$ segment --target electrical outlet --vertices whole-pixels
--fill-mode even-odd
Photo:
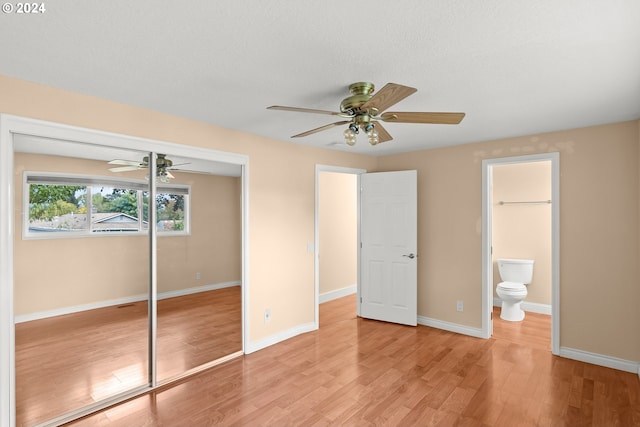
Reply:
[[[271,310],[270,308],[266,308],[264,314],[264,322],[267,323],[270,321],[271,317]]]
[[[457,311],[459,312],[463,312],[463,302],[462,300],[458,300],[457,303]]]
[[[196,279],[199,280],[201,279],[201,274],[200,272],[196,272]]]

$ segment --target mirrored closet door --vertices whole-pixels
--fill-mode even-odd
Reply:
[[[242,305],[244,189],[242,164],[213,160],[217,155],[188,156],[199,149],[179,149],[165,154],[138,148],[136,144],[83,142],[17,133],[12,134],[14,198],[13,275],[13,301],[15,348],[15,425],[56,425],[174,380],[243,353]]]
[[[137,170],[125,177],[108,169],[115,167],[105,162],[107,158],[143,158],[145,153],[129,150],[114,151],[107,148],[17,135],[14,139],[15,209],[14,276],[15,355],[16,377],[16,417],[19,425],[33,425],[148,384],[149,380],[149,236],[144,216],[148,207],[143,195],[149,190],[144,170]]]
[[[169,153],[171,180],[165,184],[158,184],[156,197],[158,232],[157,241],[157,378],[160,383],[182,375],[193,369],[242,350],[241,289],[241,180],[237,169],[227,172],[216,163]]]

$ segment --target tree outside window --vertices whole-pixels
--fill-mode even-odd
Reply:
[[[37,183],[31,183],[27,180],[29,198],[27,203],[29,223],[27,234],[32,235],[54,232],[58,233],[65,232],[77,234],[82,232],[99,233],[118,233],[145,232],[148,228],[148,192],[141,189],[147,184],[132,182],[127,185],[114,186],[112,182],[99,185],[96,178],[87,179],[92,183],[87,185],[72,185],[52,183],[46,183],[47,177],[33,177],[32,181],[42,181]],[[161,233],[183,233],[187,231],[185,210],[189,195],[189,187],[175,185],[170,188],[159,188],[160,192],[156,194],[157,230]],[[75,176],[69,181],[80,181]],[[62,180],[57,176],[56,181]]]

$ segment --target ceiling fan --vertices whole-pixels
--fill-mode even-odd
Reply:
[[[416,92],[418,89],[393,83],[386,84],[381,90],[374,94],[375,85],[366,81],[350,84],[349,89],[351,95],[343,100],[340,105],[340,112],[273,105],[267,109],[332,115],[347,119],[333,123],[292,136],[292,138],[302,137],[343,125],[349,125],[344,132],[345,142],[352,147],[356,142],[356,137],[361,128],[367,135],[370,144],[375,145],[393,139],[380,122],[439,124],[459,124],[464,117],[466,113],[442,112],[384,112],[388,108]]]
[[[179,165],[174,165],[172,160],[166,158],[166,154],[157,154],[156,165],[156,175],[161,182],[168,182],[169,179],[174,179],[175,177],[168,171],[173,170],[179,170],[174,168]],[[121,172],[145,169],[148,169],[149,165],[149,157],[144,155],[142,162],[126,160],[116,159],[108,162],[108,164],[115,165],[124,165],[117,167],[109,168],[110,171],[115,172]],[[188,164],[187,162],[180,165]]]

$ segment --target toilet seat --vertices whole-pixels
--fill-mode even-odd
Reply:
[[[511,282],[505,281],[507,282],[502,282],[497,285],[497,289],[500,289],[504,291],[511,292],[517,292],[526,291],[527,289],[526,285],[522,283],[516,282]]]

